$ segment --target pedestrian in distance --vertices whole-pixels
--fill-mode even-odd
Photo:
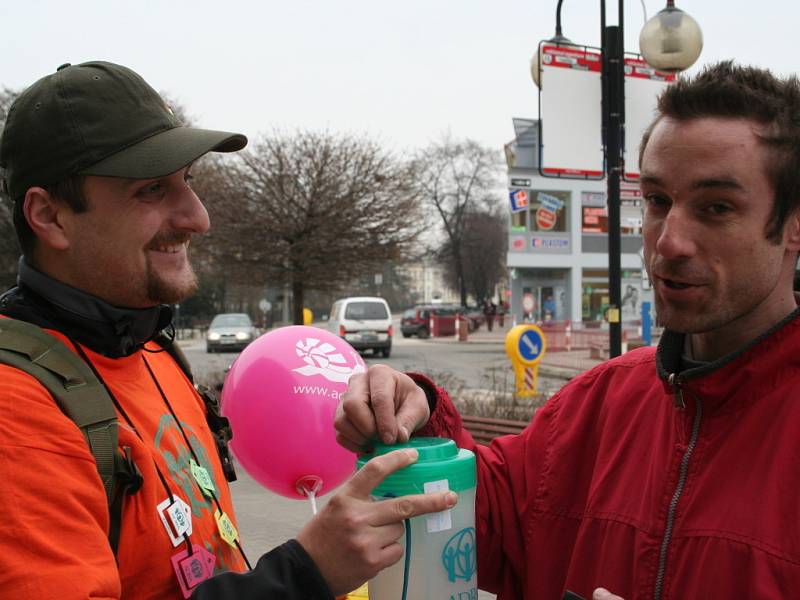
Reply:
[[[548,295],[545,299],[542,304],[542,321],[550,321],[556,319],[556,304],[554,300],[552,295]]]
[[[526,598],[561,599],[567,591],[595,599],[778,598],[794,596],[800,588],[800,547],[798,443],[800,436],[800,360],[800,309],[792,288],[800,246],[800,85],[794,76],[780,79],[767,70],[722,62],[668,86],[659,99],[657,112],[640,145],[644,257],[653,286],[658,318],[665,328],[657,348],[640,348],[605,362],[572,380],[539,410],[523,434],[498,438],[489,446],[476,446],[445,391],[421,376],[410,378],[378,365],[351,381],[335,421],[340,442],[351,449],[365,446],[376,433],[387,443],[408,433],[445,436],[477,453],[478,471],[476,518],[479,587],[498,593],[499,600]],[[413,389],[416,382],[426,386],[426,395]],[[395,391],[414,390],[393,398]]]
[[[262,556],[252,571],[241,547],[227,479],[234,479],[226,449],[226,422],[214,413],[215,402],[198,394],[168,333],[172,316],[169,305],[190,296],[198,285],[186,253],[191,239],[209,229],[208,212],[191,187],[191,164],[208,152],[236,152],[248,143],[244,135],[183,127],[162,98],[133,70],[104,61],[63,66],[31,85],[12,105],[0,141],[0,165],[22,251],[17,286],[0,297],[0,464],[2,508],[0,598],[84,600],[88,598],[174,599],[329,598],[350,591],[402,556],[403,519],[454,505],[454,493],[411,497],[379,503],[370,502],[369,493],[384,476],[416,460],[413,450],[384,455],[359,471],[293,539]]]
[[[496,306],[493,301],[489,298],[485,298],[483,304],[483,312],[487,325],[487,329],[490,333],[493,329],[493,326],[496,313]]]
[[[503,299],[500,303],[498,310],[498,315],[499,325],[502,329],[504,326],[505,315],[509,312],[509,305],[507,301]]]

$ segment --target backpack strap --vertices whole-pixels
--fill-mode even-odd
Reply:
[[[121,519],[122,498],[126,492],[133,493],[141,486],[141,476],[129,453],[123,456],[118,450],[118,424],[114,405],[106,389],[86,362],[57,338],[45,332],[38,326],[11,318],[0,318],[0,363],[7,364],[33,376],[50,392],[59,407],[81,430],[94,457],[109,505],[110,521],[109,540],[116,555]]]
[[[0,323],[0,361],[32,375],[52,394],[61,410],[80,428],[94,456],[109,502],[113,495],[114,455],[117,447],[118,427],[115,409],[106,390],[83,360],[56,338],[35,325],[9,318],[1,318]]]

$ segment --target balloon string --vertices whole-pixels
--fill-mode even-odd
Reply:
[[[317,510],[315,491],[306,489],[305,491],[310,501],[313,515],[316,515],[318,511]]]

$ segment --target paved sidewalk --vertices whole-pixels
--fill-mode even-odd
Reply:
[[[599,364],[603,360],[591,358],[589,349],[582,350],[562,351],[546,351],[539,365],[539,374],[568,379]],[[451,336],[436,338],[432,337],[428,340],[435,343],[464,344],[489,344],[504,345],[506,335],[513,325],[510,319],[505,319],[502,328],[496,319],[491,333],[484,324],[476,331],[469,333],[467,342],[459,342],[457,336]]]

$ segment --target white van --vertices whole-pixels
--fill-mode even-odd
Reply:
[[[372,349],[376,355],[379,351],[383,357],[389,357],[391,352],[393,331],[391,312],[385,299],[378,297],[349,297],[335,301],[332,307],[328,322],[328,329],[343,338],[358,351]]]

